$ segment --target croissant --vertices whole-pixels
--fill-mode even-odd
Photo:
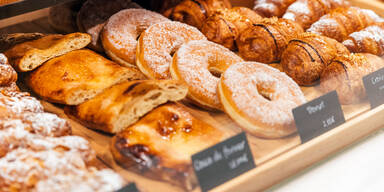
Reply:
[[[301,33],[297,38],[293,38],[289,43],[287,47],[284,51],[282,55],[281,64],[284,72],[289,75],[292,79],[300,85],[312,85],[317,82],[321,74],[324,69],[336,56],[346,54],[350,54],[348,50],[345,46],[333,39],[315,34],[311,33]]]
[[[264,17],[274,17],[272,16],[280,17],[284,14],[288,7],[290,5],[296,1],[297,0],[255,0],[255,4],[253,9],[260,15]]]
[[[358,32],[355,32],[349,35],[347,39],[343,43],[351,52],[358,53],[370,53],[375,55],[382,56],[384,55],[384,23],[378,23],[378,24],[370,26]]]
[[[279,61],[281,59],[281,55],[283,51],[286,47],[290,39],[296,36],[301,33],[303,33],[303,29],[296,23],[290,20],[279,18],[273,17],[264,19],[259,23],[255,24],[251,27],[246,30],[242,33],[240,35],[236,42],[237,42],[239,53],[245,60],[249,60],[256,61],[264,63],[270,63]]]
[[[206,36],[208,40],[215,42],[224,46],[232,50],[236,50],[237,48],[236,44],[236,40],[241,32],[252,26],[252,24],[257,22],[263,19],[259,15],[252,10],[244,7],[236,7],[231,9],[225,9],[218,11],[208,18],[203,25],[201,31]]]
[[[184,0],[174,7],[164,12],[164,15],[172,20],[173,20],[185,23],[200,29],[206,19],[218,10],[232,7],[229,0]]]
[[[384,59],[372,54],[360,53],[362,54],[352,54],[348,55],[340,56],[334,59],[331,64],[326,67],[321,75],[320,82],[320,87],[323,92],[328,92],[334,90],[338,92],[339,99],[342,104],[350,104],[358,102],[365,98],[366,96],[365,90],[362,79],[364,76],[369,74],[379,69],[384,67]]]
[[[285,14],[284,13],[283,18],[290,19],[299,23],[304,29],[308,29],[310,26],[324,15],[328,13],[333,9],[340,7],[349,7],[350,3],[346,0],[297,0],[297,1],[290,5],[287,10]]]
[[[348,38],[348,35],[354,32],[359,31],[373,24],[382,20],[377,14],[370,10],[358,8],[359,7],[351,7],[349,8],[339,8],[332,11],[328,14],[320,18],[320,20],[314,23],[307,31],[326,36],[335,39],[340,42]]]

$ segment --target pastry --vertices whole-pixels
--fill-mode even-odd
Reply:
[[[0,53],[4,52],[10,48],[18,44],[23,43],[27,41],[36,40],[46,35],[39,33],[14,33],[12,34],[0,34]]]
[[[124,66],[135,66],[136,54],[137,40],[140,34],[153,24],[169,20],[160,14],[143,9],[127,9],[119,12],[110,17],[103,29],[101,39],[105,51],[110,58],[116,62]]]
[[[0,86],[0,94],[9,94],[11,92],[20,92],[20,90],[16,83],[14,83],[16,82],[12,83],[8,85],[4,86]]]
[[[177,101],[183,99],[187,94],[188,90],[186,86],[174,80],[142,80],[140,81],[134,81],[126,82],[113,86],[94,98],[89,100],[84,103],[77,106],[67,107],[65,109],[66,114],[81,122],[81,123],[90,128],[99,130],[110,133],[118,133],[137,121],[141,117],[156,107],[169,101]]]
[[[163,22],[152,25],[148,29],[143,32],[138,41],[137,53],[136,58],[136,64],[139,68],[148,78],[153,79],[170,79],[169,68],[172,61],[172,57],[179,47],[185,43],[194,40],[205,40],[206,38],[199,30],[194,27],[178,22],[174,22],[170,21],[168,22]]]
[[[17,74],[15,70],[10,66],[6,57],[4,54],[0,53],[0,86],[7,86],[11,84],[16,82],[17,78]]]
[[[205,40],[201,40],[199,41],[192,41],[182,46],[174,55],[172,64],[170,69],[172,78],[181,81],[188,85],[188,98],[198,105],[204,108],[221,110],[223,109],[218,97],[216,90],[220,75],[231,65],[242,61],[242,59],[234,53],[222,46]]]
[[[88,45],[92,38],[88,34],[80,33],[73,33],[66,35],[48,35],[39,39],[22,43],[15,46],[4,53],[7,56],[10,63],[16,70],[22,72],[31,71],[42,65],[42,64],[50,59],[63,55],[71,51],[75,50],[80,49]]]
[[[79,1],[73,1],[66,3],[61,4],[54,6],[49,9],[48,21],[51,27],[57,31],[61,33],[72,33],[78,31],[77,25],[76,22],[76,18],[77,14],[81,7],[84,1],[85,0],[81,0]]]
[[[4,93],[4,92],[0,94],[0,106],[6,108],[8,112],[11,112],[17,114],[28,112],[39,113],[43,112],[43,108],[41,104],[38,100],[33,97],[30,97],[28,93],[16,93],[8,92]]]
[[[236,40],[241,33],[245,30],[252,26],[252,24],[260,21],[262,18],[250,9],[243,7],[236,7],[231,9],[226,9],[218,11],[208,18],[204,23],[201,29],[202,32],[207,38],[209,40],[222,45],[232,50],[237,50]]]
[[[317,21],[324,15],[328,13],[332,10],[336,8],[346,8],[350,6],[350,5],[349,1],[345,0],[297,0],[297,1],[290,5],[283,16],[283,18],[292,20],[296,22],[300,25],[305,29],[308,29],[313,23]]]
[[[76,50],[59,57],[50,60],[29,75],[26,81],[30,88],[41,97],[51,102],[69,105],[78,105],[93,97],[115,84],[128,80],[142,79],[145,77],[136,69],[123,67],[87,49]]]
[[[273,17],[274,18],[266,18],[259,22],[242,32],[237,40],[237,42],[239,53],[244,60],[256,61],[264,63],[271,63],[280,61],[282,53],[286,47],[290,39],[294,37],[303,32],[304,32],[300,25],[290,20]]]
[[[296,1],[297,0],[255,0],[254,11],[263,17],[274,17],[272,16],[280,17],[284,14],[289,5],[290,5]]]
[[[345,46],[333,39],[323,36],[318,35],[311,33],[302,33],[297,38],[293,38],[289,43],[287,47],[284,51],[282,55],[281,65],[285,73],[287,73],[294,81],[300,85],[312,85],[316,83],[319,79],[321,74],[324,69],[336,56],[346,54],[350,54],[348,50]]]
[[[370,53],[375,55],[382,56],[384,55],[384,21],[383,23],[379,23],[374,25],[372,25],[360,31],[352,33],[348,37],[343,43],[351,52],[358,53]]]
[[[160,106],[142,118],[136,123],[113,137],[111,144],[111,149],[114,159],[125,168],[135,171],[150,178],[169,182],[173,184],[181,186],[188,190],[190,190],[197,186],[197,181],[191,163],[191,156],[225,139],[226,137],[225,133],[194,117],[182,106],[178,104],[171,103]]]
[[[384,21],[384,20],[371,10],[358,8],[359,7],[352,7],[348,8],[339,8],[332,11],[326,15],[322,17],[310,27],[307,31],[332,38],[337,40],[337,41],[341,42],[347,39],[349,34],[354,32],[359,31],[375,23],[380,21]]]
[[[105,23],[110,17],[121,10],[131,8],[141,8],[140,6],[130,0],[87,0],[82,6],[77,16],[77,25],[80,31],[88,33],[92,36],[92,41],[89,45],[90,48],[96,51],[100,52],[104,51],[100,41],[100,34]]]
[[[172,20],[182,22],[195,27],[200,30],[205,20],[218,10],[227,8],[231,8],[230,0],[184,0],[174,7],[166,11],[164,15]]]
[[[362,79],[364,76],[376,71],[384,67],[384,59],[374,55],[368,54],[357,54],[345,55],[337,57],[325,68],[321,75],[320,80],[320,87],[323,92],[327,93],[330,91],[336,90],[338,94],[341,104],[351,104],[356,103],[362,100],[366,97],[366,94]]]
[[[285,74],[274,68],[255,62],[242,62],[230,66],[222,75],[218,88],[219,97],[226,113],[246,131],[251,134],[263,138],[280,138],[290,135],[296,131],[292,110],[306,102],[306,100],[299,86],[290,78]]]

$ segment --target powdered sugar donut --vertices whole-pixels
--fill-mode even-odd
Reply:
[[[223,109],[217,94],[217,85],[219,82],[219,76],[231,65],[243,61],[240,57],[223,46],[209,41],[201,40],[197,41],[190,41],[189,43],[185,44],[175,53],[170,70],[172,78],[183,82],[187,84],[189,89],[188,92],[188,98],[203,107],[210,109],[217,109],[221,110]]]
[[[111,59],[119,63],[119,64],[127,66],[135,64],[136,56],[136,52],[137,40],[141,33],[147,29],[150,26],[156,23],[167,21],[170,21],[160,14],[150,11],[143,9],[127,9],[119,12],[110,17],[108,21],[104,27],[101,38],[103,46],[106,52]]]
[[[177,51],[179,47],[188,42],[194,40],[206,40],[206,38],[197,28],[178,22],[167,21],[169,22],[164,22],[155,24],[149,27],[146,31],[142,33],[138,42],[137,52],[136,59],[136,64],[143,73],[148,77],[152,79],[170,79],[169,69],[172,59],[173,54]]]
[[[224,107],[226,113],[244,129],[248,132],[256,136],[266,138],[280,138],[294,133],[296,129],[292,113],[292,109],[306,102],[305,98],[299,86],[289,77],[286,74],[264,64],[253,62],[244,62],[231,65],[222,76],[218,88],[219,98]]]

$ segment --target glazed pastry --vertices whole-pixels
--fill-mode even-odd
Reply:
[[[352,7],[348,8],[339,8],[332,11],[328,14],[322,17],[310,27],[307,31],[332,38],[338,40],[336,41],[342,42],[348,38],[348,35],[354,32],[359,31],[375,23],[380,21],[384,21],[384,20],[371,10],[363,9],[356,7]]]
[[[42,64],[50,59],[63,55],[74,50],[83,48],[89,44],[92,38],[87,34],[83,33],[73,33],[66,35],[60,35],[56,34],[52,35],[48,35],[39,39],[22,43],[15,46],[4,53],[8,58],[10,64],[18,71],[22,72],[31,71],[42,65]]]
[[[360,101],[366,97],[366,94],[362,79],[364,76],[376,71],[384,67],[384,59],[374,55],[361,53],[363,54],[354,54],[341,56],[337,57],[326,67],[321,75],[320,81],[321,81],[320,87],[323,92],[326,93],[330,91],[336,90],[338,94],[341,104],[351,104],[356,103]]]
[[[209,109],[223,110],[222,106],[217,95],[217,84],[218,84],[220,75],[231,65],[242,61],[242,59],[234,53],[222,46],[205,40],[201,40],[199,41],[192,41],[184,45],[175,53],[170,70],[173,79],[181,81],[188,85],[188,98],[201,107]]]
[[[303,29],[296,23],[290,20],[273,17],[274,18],[265,18],[260,22],[255,24],[251,27],[247,29],[241,34],[237,40],[237,44],[239,49],[239,55],[246,60],[256,61],[264,63],[271,63],[280,61],[282,52],[284,51],[290,39],[297,36],[298,34],[303,33]]]
[[[290,5],[287,10],[285,14],[284,13],[283,18],[292,20],[296,22],[301,25],[304,29],[308,29],[313,23],[317,21],[324,15],[328,13],[332,10],[336,8],[345,8],[350,6],[350,3],[346,0],[297,0],[297,1]]]
[[[255,0],[255,4],[253,9],[254,9],[256,13],[257,13],[263,17],[274,17],[272,16],[280,17],[285,13],[289,5],[290,5],[296,1],[297,0]]]
[[[177,51],[179,47],[188,42],[194,40],[206,40],[206,38],[199,30],[194,27],[178,22],[174,22],[170,21],[155,24],[151,26],[145,31],[143,32],[138,41],[137,53],[136,58],[136,64],[139,68],[148,78],[153,79],[170,79],[171,77],[169,72],[169,68],[172,62],[172,58],[173,54]]]
[[[56,58],[50,60],[29,75],[26,82],[33,91],[46,100],[56,103],[71,105],[76,105],[80,104],[102,92],[113,85],[128,80],[143,79],[145,78],[142,73],[135,68],[131,68],[123,67],[87,49],[77,50]]]
[[[80,0],[82,1],[74,1],[57,5],[50,8],[49,10],[48,21],[51,27],[55,29],[57,31],[61,33],[72,33],[78,31],[77,25],[76,22],[76,18],[77,14],[81,7],[84,1],[85,0]]]
[[[384,55],[384,21],[383,23],[379,23],[368,27],[360,31],[352,33],[348,37],[343,43],[351,52],[358,53],[370,53],[375,55],[382,56]]]
[[[77,106],[67,107],[65,109],[66,114],[81,122],[83,124],[89,128],[97,129],[109,133],[118,133],[134,123],[140,118],[152,110],[156,107],[169,101],[177,101],[182,99],[187,95],[188,89],[185,85],[173,80],[144,80],[140,81],[132,81],[126,82],[113,86],[94,98],[89,100],[84,103]]]
[[[88,33],[92,36],[92,41],[89,45],[90,48],[96,51],[101,52],[104,50],[101,44],[100,38],[100,34],[105,23],[110,17],[121,10],[131,8],[141,8],[140,6],[130,0],[87,0],[82,6],[77,16],[77,25],[80,31]]]
[[[137,39],[143,31],[153,24],[169,20],[160,14],[143,9],[127,9],[119,12],[110,17],[103,29],[102,34],[101,40],[106,53],[111,59],[120,64],[124,66],[135,66],[136,56]]]
[[[252,24],[260,21],[262,18],[250,9],[243,7],[236,7],[231,9],[226,9],[218,11],[208,18],[204,23],[201,30],[202,32],[207,38],[209,40],[222,45],[232,50],[237,50],[236,40],[243,31],[252,26]]]
[[[14,33],[12,34],[0,34],[0,53],[4,52],[10,48],[18,44],[23,43],[27,41],[30,41],[38,39],[46,35],[39,33]]]
[[[231,8],[230,0],[184,0],[174,7],[166,11],[164,15],[172,20],[182,22],[195,27],[200,30],[205,20],[218,10],[227,8]]]
[[[297,38],[293,38],[289,43],[282,55],[281,65],[285,73],[287,73],[294,81],[300,85],[312,85],[318,81],[322,72],[325,68],[336,56],[340,55],[349,54],[348,49],[340,43],[333,39],[323,36],[318,35],[311,33],[302,33]]]
[[[17,78],[17,74],[15,70],[9,65],[7,58],[4,54],[0,53],[0,86],[7,86],[11,84],[16,82]]]
[[[220,130],[194,117],[180,104],[170,103],[160,106],[142,118],[136,123],[113,137],[111,144],[111,150],[114,158],[119,164],[128,169],[139,173],[153,179],[166,181],[184,188],[190,190],[197,186],[197,181],[191,163],[191,156],[225,139],[226,135]]]
[[[260,63],[254,62],[242,62],[230,66],[222,75],[218,88],[219,98],[224,107],[226,113],[246,131],[256,136],[264,138],[280,138],[290,135],[296,131],[292,110],[306,102],[306,100],[299,86],[290,78],[285,74],[276,69]]]

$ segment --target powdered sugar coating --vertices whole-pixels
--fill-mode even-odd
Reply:
[[[242,62],[230,66],[222,76],[222,89],[227,90],[229,94],[224,96],[230,103],[234,103],[234,107],[240,114],[242,116],[250,122],[273,131],[277,127],[290,127],[294,126],[294,120],[291,110],[296,107],[306,102],[306,100],[299,86],[289,77],[286,74],[264,64],[253,62]],[[228,113],[231,117],[234,114]]]
[[[382,24],[374,25],[370,26],[358,32],[355,32],[349,35],[348,39],[343,42],[343,43],[350,51],[355,52],[365,53],[369,53],[377,55],[384,55],[384,23],[380,23]],[[376,49],[371,49],[369,48],[373,47]]]
[[[137,63],[142,72],[149,77],[156,79],[169,79],[170,77],[169,69],[172,59],[172,54],[176,52],[180,46],[190,41],[195,40],[206,40],[206,38],[197,28],[178,22],[164,22],[155,24],[150,27],[141,35],[140,40],[140,44],[138,52],[139,57]]]
[[[172,71],[175,70],[175,76],[172,72],[172,78],[180,80],[187,84],[189,89],[188,94],[189,97],[202,105],[217,109],[223,109],[217,95],[217,85],[220,79],[211,74],[210,69],[218,73],[222,73],[231,65],[243,61],[241,58],[231,51],[223,46],[209,41],[201,40],[196,41],[190,41],[189,43],[185,44],[177,51],[172,64]]]
[[[156,23],[167,21],[170,21],[163,16],[157,13],[143,9],[127,9],[119,12],[110,17],[107,23],[104,28],[103,33],[103,42],[104,48],[108,49],[115,55],[116,55],[123,59],[129,63],[134,64],[136,59],[136,53],[137,39],[143,31],[147,29],[150,26]],[[114,47],[110,49],[110,46]]]
[[[14,93],[16,94],[11,97],[0,94],[0,106],[4,107],[10,111],[15,113],[20,114],[24,112],[43,112],[43,108],[41,104],[38,100],[34,98],[29,96],[17,95],[15,95],[19,93]]]
[[[23,113],[21,118],[23,119],[25,123],[28,123],[31,127],[34,133],[37,133],[46,136],[60,136],[67,135],[71,132],[71,128],[67,121],[58,117],[57,115],[49,113]]]

